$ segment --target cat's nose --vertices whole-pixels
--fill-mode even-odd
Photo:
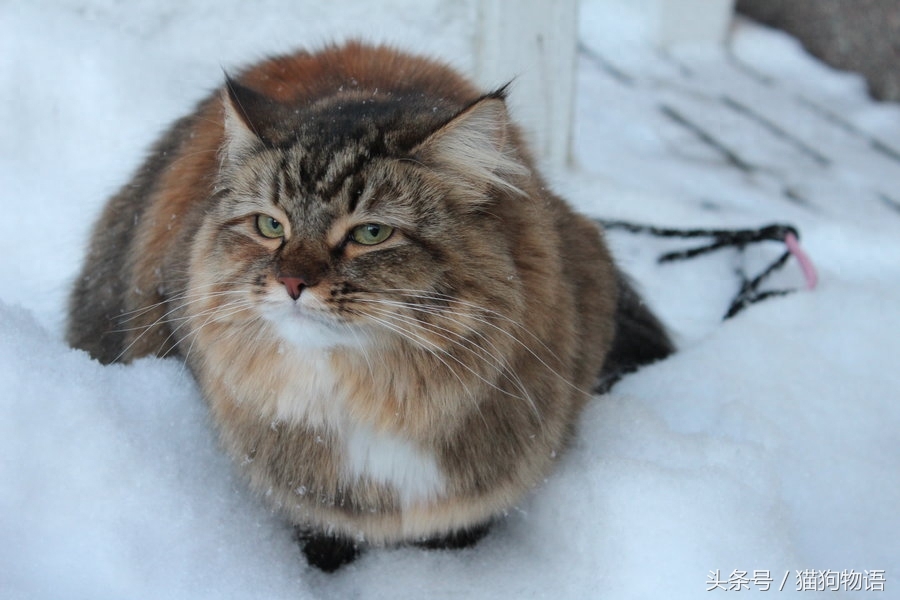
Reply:
[[[288,293],[293,300],[297,300],[300,296],[303,289],[307,286],[307,282],[303,278],[294,276],[280,276],[276,279],[284,285]]]

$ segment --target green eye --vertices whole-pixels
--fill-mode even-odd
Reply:
[[[393,234],[394,228],[386,225],[371,223],[358,226],[351,231],[351,238],[356,242],[363,245],[377,245],[387,240]]]
[[[285,236],[284,227],[278,220],[270,216],[261,214],[256,217],[256,225],[258,230],[261,235],[267,238],[279,238]]]

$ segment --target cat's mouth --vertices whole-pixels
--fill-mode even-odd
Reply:
[[[338,346],[359,346],[361,337],[354,330],[352,325],[341,320],[334,315],[316,299],[304,299],[305,293],[295,301],[282,301],[266,303],[262,308],[262,314],[279,336],[300,349],[320,349]]]
[[[336,328],[343,325],[341,322],[328,312],[302,305],[296,302],[292,305],[285,308],[288,318],[303,322],[312,322],[323,326]]]
[[[338,327],[341,323],[328,310],[317,306],[311,306],[298,300],[293,302],[287,302],[269,303],[265,308],[264,312],[272,314],[278,320],[285,320],[290,322],[305,323],[312,323],[327,327]]]

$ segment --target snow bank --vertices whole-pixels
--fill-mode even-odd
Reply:
[[[218,450],[205,411],[192,380],[177,361],[147,360],[128,366],[102,367],[81,352],[73,351],[41,327],[26,311],[0,304],[0,481],[5,482],[0,490],[0,590],[4,598],[92,598],[229,597],[238,581],[245,597],[296,594],[306,589],[299,574],[302,562],[283,524],[272,518],[232,475],[230,464]]]

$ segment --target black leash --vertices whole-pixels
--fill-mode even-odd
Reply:
[[[807,286],[811,289],[815,287],[817,280],[816,273],[812,263],[799,246],[799,233],[794,226],[782,224],[774,224],[756,229],[719,230],[715,229],[682,229],[662,228],[649,225],[613,220],[595,219],[603,228],[609,230],[623,230],[632,233],[643,233],[665,238],[706,239],[708,243],[688,249],[665,253],[658,258],[659,263],[665,263],[686,260],[725,248],[736,248],[740,253],[750,244],[773,241],[787,245],[787,250],[758,274],[749,278],[742,268],[737,270],[737,274],[740,279],[740,287],[722,320],[726,320],[738,314],[747,307],[768,298],[787,295],[795,291],[790,289],[768,290],[760,290],[762,284],[774,273],[781,269],[793,255],[798,261],[807,281]]]

